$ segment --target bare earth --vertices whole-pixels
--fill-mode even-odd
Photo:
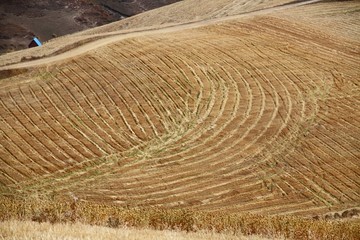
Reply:
[[[83,30],[106,24],[156,8],[179,1],[180,0],[151,0],[153,1],[143,0],[126,1],[116,0],[64,0],[60,1],[42,0],[1,0],[0,5],[0,54],[28,48],[28,45],[35,34],[42,42],[46,42],[51,39]]]
[[[359,72],[360,60],[359,22],[360,6],[359,1],[305,1],[281,5],[290,1],[276,1],[278,6],[263,1],[224,1],[222,6],[216,1],[208,5],[194,18],[180,24],[175,20],[164,23],[152,15],[164,10],[177,16],[197,2],[189,0],[127,19],[128,30],[112,31],[113,24],[51,42],[40,49],[1,56],[0,105],[0,190],[3,195],[27,195],[36,194],[66,196],[70,194],[84,201],[116,204],[120,206],[153,206],[167,208],[187,208],[206,211],[245,212],[275,215],[289,214],[310,217],[360,207],[360,105]],[[54,55],[62,41],[75,43],[70,49]],[[20,60],[37,54],[45,57],[29,61]],[[86,38],[89,42],[79,44]]]

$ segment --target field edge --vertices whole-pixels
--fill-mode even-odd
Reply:
[[[88,202],[78,201],[76,198],[69,200],[33,198],[19,199],[1,196],[0,199],[0,222],[11,221],[15,220],[20,221],[33,221],[41,223],[46,222],[53,224],[58,223],[65,223],[72,224],[76,223],[115,228],[122,228],[126,227],[159,230],[171,230],[191,232],[207,231],[228,234],[235,236],[240,234],[246,236],[256,235],[260,236],[273,238],[300,239],[356,239],[360,234],[360,219],[356,218],[337,220],[326,220],[322,218],[315,218],[311,219],[287,215],[269,216],[265,216],[247,213],[238,213],[214,212],[196,211],[188,209],[167,209],[151,207],[144,207],[130,208],[107,204],[99,204]]]

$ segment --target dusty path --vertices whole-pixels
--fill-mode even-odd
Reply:
[[[122,30],[113,32],[94,35],[91,37],[105,37],[91,42],[72,49],[68,51],[59,54],[55,56],[47,57],[30,61],[12,64],[6,66],[0,67],[0,71],[3,70],[26,68],[49,64],[55,62],[61,61],[70,58],[80,55],[97,48],[122,40],[135,37],[144,36],[155,34],[169,33],[178,31],[183,30],[196,28],[224,21],[233,20],[243,17],[257,16],[258,15],[273,13],[273,12],[287,9],[318,2],[320,2],[323,0],[311,0],[293,3],[255,11],[232,16],[224,17],[215,19],[203,20],[192,22],[180,24],[163,26],[162,27],[146,29],[134,29],[130,32],[127,33]]]

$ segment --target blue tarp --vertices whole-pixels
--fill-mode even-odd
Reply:
[[[33,39],[39,47],[40,46],[42,45],[42,44],[38,38],[34,37]]]

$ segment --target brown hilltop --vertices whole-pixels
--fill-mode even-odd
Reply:
[[[141,13],[152,9],[176,2],[177,0],[158,0],[154,1],[142,0],[131,1],[117,0],[93,0],[89,1],[81,0],[69,0],[61,1],[39,0],[35,1],[25,0],[3,0],[0,4],[0,18],[1,22],[0,27],[0,54],[13,51],[27,48],[34,34],[44,42],[56,37],[69,34],[97,26],[99,26]]]

